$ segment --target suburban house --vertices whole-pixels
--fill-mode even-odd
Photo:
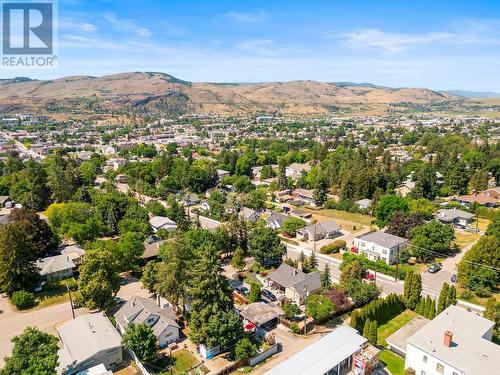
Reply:
[[[314,191],[313,190],[303,189],[296,189],[293,191],[293,195],[296,201],[301,201],[311,206],[316,206],[315,201],[313,195],[314,195]]]
[[[291,178],[295,180],[298,180],[301,176],[303,171],[304,172],[309,172],[312,166],[308,163],[302,163],[304,164],[298,163],[293,163],[286,167],[285,172],[286,176]]]
[[[85,254],[85,250],[78,245],[69,245],[71,246],[66,246],[61,252],[62,255],[64,255],[68,256],[71,261],[77,266],[81,265],[83,258]]]
[[[257,166],[251,168],[251,174],[253,179],[260,180],[263,167],[264,166]],[[272,169],[274,171],[278,169],[278,165],[276,164],[272,164],[274,165],[270,165],[270,166]]]
[[[306,227],[298,230],[297,233],[298,237],[306,239],[312,241],[316,241],[327,238],[328,239],[334,238],[343,234],[340,231],[340,226],[332,220],[327,221],[309,225]]]
[[[413,190],[415,186],[415,182],[410,180],[405,180],[407,181],[404,181],[394,189],[397,195],[399,195],[403,197],[405,197]]]
[[[200,200],[197,194],[193,193],[191,193],[185,195],[181,202],[184,206],[192,206],[197,204],[201,201]]]
[[[239,311],[239,315],[243,318],[245,329],[252,328],[257,329],[268,330],[274,328],[278,324],[279,320],[279,316],[283,314],[280,310],[271,306],[264,302],[255,302],[249,304],[245,306]]]
[[[275,366],[265,373],[269,375],[337,375],[350,373],[359,374],[369,374],[373,368],[377,365],[380,351],[368,343],[366,338],[358,334],[356,330],[348,326],[339,326],[329,333]]]
[[[36,264],[40,271],[40,275],[44,278],[48,280],[58,280],[68,278],[73,276],[73,271],[76,267],[75,263],[72,261],[68,255],[61,254],[61,255],[52,256],[43,258],[38,260]]]
[[[290,216],[292,216],[305,220],[306,222],[312,218],[312,214],[306,211],[298,209],[294,209],[289,212]]]
[[[168,231],[168,232],[172,232],[176,230],[178,228],[177,227],[176,223],[167,217],[159,216],[152,216],[149,221],[152,228],[155,233],[160,229],[164,229]]]
[[[144,253],[139,258],[145,262],[146,262],[157,259],[158,254],[160,249],[160,245],[164,242],[159,240],[157,241],[151,242],[146,239],[146,241],[144,241]]]
[[[247,221],[255,222],[256,221],[260,218],[260,214],[256,211],[252,209],[247,207],[244,207],[240,210],[239,215],[239,216],[242,220]]]
[[[399,252],[407,246],[409,242],[407,239],[380,231],[376,231],[365,234],[358,237],[354,238],[354,247],[352,250],[366,255],[372,261],[384,260],[388,264],[393,264],[397,259]]]
[[[355,202],[356,206],[360,209],[366,209],[370,208],[372,204],[372,200],[370,199],[362,199]]]
[[[217,169],[217,173],[219,180],[224,179],[222,178],[230,176],[230,172],[225,170],[219,169]]]
[[[435,219],[436,219],[445,224],[453,224],[464,228],[473,221],[474,214],[461,210],[455,208],[451,209],[439,209],[435,215]]]
[[[290,216],[285,214],[276,212],[272,212],[270,216],[266,219],[266,226],[271,228],[274,229],[279,229],[282,227],[283,223]]]
[[[115,368],[123,362],[123,356],[121,342],[121,337],[108,318],[102,313],[95,313],[82,315],[72,320],[66,322],[56,328],[59,336],[63,345],[59,352],[59,363],[58,374],[67,375],[72,375],[96,366],[103,364],[107,371]]]
[[[307,296],[317,291],[321,288],[320,273],[316,271],[307,274],[300,270],[285,263],[283,263],[276,269],[268,274],[268,278],[270,285],[284,293],[286,298],[291,300],[299,305],[302,304]]]
[[[405,368],[411,368],[419,375],[423,374],[428,375],[440,374],[449,375],[490,374],[498,373],[498,360],[500,356],[500,347],[491,341],[495,323],[459,307],[452,305],[407,339]]]
[[[496,187],[482,192],[469,195],[465,195],[459,196],[454,199],[462,205],[468,206],[473,203],[476,203],[483,206],[492,207],[496,207],[500,205],[500,187]]]
[[[175,313],[170,307],[166,308],[161,308],[152,300],[138,296],[134,296],[121,307],[114,315],[119,331],[123,334],[126,330],[127,326],[132,323],[137,324],[143,323],[151,327],[158,341],[160,347],[165,347],[169,344],[178,340],[179,336],[180,328],[175,319]]]

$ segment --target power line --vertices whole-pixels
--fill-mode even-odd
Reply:
[[[461,262],[463,262],[480,267],[487,268],[497,272],[500,272],[500,268],[479,263],[470,261],[461,258]],[[447,258],[449,256],[448,255],[434,251],[417,246],[410,244],[407,246],[415,248],[439,257]]]

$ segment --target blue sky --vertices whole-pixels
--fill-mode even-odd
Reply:
[[[72,75],[101,75],[127,71],[161,71],[189,81],[244,82],[308,79],[312,80],[368,82],[391,86],[500,91],[500,1],[361,1],[353,0],[309,1],[277,0],[255,1],[213,1],[167,0],[159,1],[59,0],[59,68],[48,71],[1,71],[0,78],[21,75],[39,78],[51,78]]]

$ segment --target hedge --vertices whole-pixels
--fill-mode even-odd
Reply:
[[[320,252],[320,253],[324,254],[328,254],[337,253],[342,249],[345,249],[346,245],[346,241],[342,240],[337,240],[332,243],[321,247]]]
[[[406,309],[402,295],[391,294],[385,298],[379,298],[371,302],[362,308],[354,311],[351,315],[351,327],[355,328],[360,332],[362,332],[366,321],[368,320],[377,322],[378,326],[380,326],[386,323],[402,312]]]
[[[375,271],[394,277],[396,277],[396,267],[393,265],[387,265],[386,262],[381,260],[376,262],[368,259],[362,255],[358,255],[350,253],[343,253],[343,261],[340,267],[340,269],[354,260],[358,260],[364,268],[368,268]],[[409,264],[400,263],[398,266],[398,278],[403,281],[408,272],[414,272],[413,268]]]

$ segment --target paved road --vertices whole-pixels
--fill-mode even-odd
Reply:
[[[70,303],[67,302],[39,309],[35,309],[24,312],[20,312],[13,310],[6,297],[0,297],[0,369],[4,364],[4,357],[10,355],[12,348],[11,339],[22,332],[27,326],[35,326],[48,333],[57,334],[56,327],[72,318]],[[148,291],[141,288],[140,282],[133,280],[120,288],[118,295],[126,300],[135,295],[139,295],[144,297],[148,297]],[[79,316],[89,312],[84,308],[75,309],[75,315]]]

